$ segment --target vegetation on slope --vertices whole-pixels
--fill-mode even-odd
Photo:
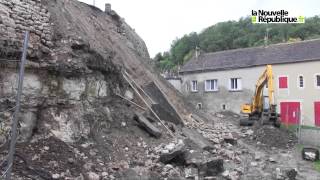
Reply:
[[[193,32],[173,41],[169,52],[159,53],[153,58],[157,68],[162,71],[171,70],[177,70],[178,67],[186,63],[193,55],[197,46],[204,52],[212,52],[232,49],[259,46],[264,45],[267,32],[268,32],[268,44],[272,44],[284,42],[288,42],[319,38],[320,38],[320,16],[313,16],[315,17],[306,18],[305,24],[251,24],[251,17],[241,18],[237,21],[233,21],[221,22],[209,27],[198,33]]]

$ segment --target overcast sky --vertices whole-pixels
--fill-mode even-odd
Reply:
[[[125,18],[125,21],[143,38],[147,45],[149,52],[152,58],[157,52],[161,52],[169,50],[171,43],[175,39],[191,32],[199,32],[205,28],[218,22],[230,20],[237,20],[241,17],[251,15],[251,10],[279,10],[283,9],[289,11],[289,15],[296,16],[302,15],[308,17],[316,15],[320,15],[320,0],[95,0],[95,5],[103,10],[104,10],[104,3],[110,3],[112,7],[121,17]],[[79,0],[89,4],[93,4],[93,0]]]

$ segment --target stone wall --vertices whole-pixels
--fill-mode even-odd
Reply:
[[[319,138],[320,134],[320,129],[318,128],[301,128],[301,134],[297,133],[297,136],[302,139],[300,139],[302,143],[302,144],[312,146],[318,146],[319,148],[320,144]],[[298,133],[298,130],[297,131]]]
[[[49,48],[53,46],[52,37],[53,37],[51,25],[49,21],[50,19],[50,14],[46,8],[41,4],[41,0],[0,0],[0,35],[2,40],[13,40],[22,41],[24,36],[25,31],[30,31],[30,40],[29,47],[30,51],[35,53],[39,50],[45,51],[43,50],[49,51],[48,47]]]

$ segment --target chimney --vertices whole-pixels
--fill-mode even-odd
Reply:
[[[110,13],[112,9],[111,8],[111,4],[110,3],[106,3],[105,6],[105,13],[110,14]]]
[[[196,56],[197,61],[198,59],[198,58],[200,55],[200,49],[197,45],[195,50]]]
[[[271,28],[268,28],[267,26],[266,31],[264,39],[264,46],[267,47],[269,43],[268,40],[269,42],[269,32]]]

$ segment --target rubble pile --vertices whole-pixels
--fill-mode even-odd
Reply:
[[[207,151],[204,151],[200,148],[193,148],[192,142],[187,139],[177,139],[173,141],[168,144],[162,144],[154,148],[154,152],[159,156],[159,162],[164,165],[163,169],[161,174],[163,178],[171,178],[176,177],[189,178],[194,179],[200,177],[204,178],[217,177],[221,177],[221,173],[224,172],[224,161],[220,156],[220,158]],[[168,171],[169,168],[172,171]]]
[[[297,142],[297,138],[295,134],[294,134],[288,130],[284,129],[285,128],[281,129],[271,126],[267,126],[263,127],[257,127],[254,129],[254,133],[251,139],[264,145],[269,147],[284,148],[290,148],[294,146]]]
[[[291,134],[281,129],[275,129],[271,126],[255,127],[240,127],[238,121],[240,117],[228,114],[219,116],[212,117],[213,122],[205,123],[201,123],[201,121],[193,121],[187,125],[192,127],[191,129],[207,138],[210,143],[212,148],[202,148],[201,143],[195,143],[193,139],[188,137],[190,134],[183,128],[181,132],[182,139],[166,144],[157,147],[155,150],[161,164],[165,164],[175,168],[179,172],[182,177],[193,179],[199,178],[208,179],[230,179],[234,180],[241,179],[251,180],[260,179],[264,180],[275,179],[281,180],[290,179],[306,179],[306,177],[310,177],[310,173],[318,178],[319,176],[315,171],[310,170],[309,164],[301,163],[301,153],[294,150],[295,141],[291,142],[289,138],[285,141],[277,141],[278,145],[272,146],[265,144],[254,139],[259,132],[264,128],[267,133],[270,129],[275,133],[271,136],[279,136],[284,138],[291,137]],[[207,171],[204,167],[210,166],[211,171]],[[168,157],[171,159],[166,161]]]
[[[212,179],[219,178],[231,179],[235,180],[240,178],[243,172],[243,169],[239,168],[242,162],[241,156],[247,152],[238,149],[237,142],[239,136],[236,130],[237,127],[230,123],[224,122],[219,122],[219,118],[213,117],[215,121],[212,123],[206,123],[197,121],[189,122],[188,126],[193,128],[183,128],[181,132],[181,139],[177,139],[167,144],[162,144],[154,149],[155,153],[159,157],[159,161],[163,164],[169,165],[178,168],[181,176],[185,178],[195,179],[196,178]]]

